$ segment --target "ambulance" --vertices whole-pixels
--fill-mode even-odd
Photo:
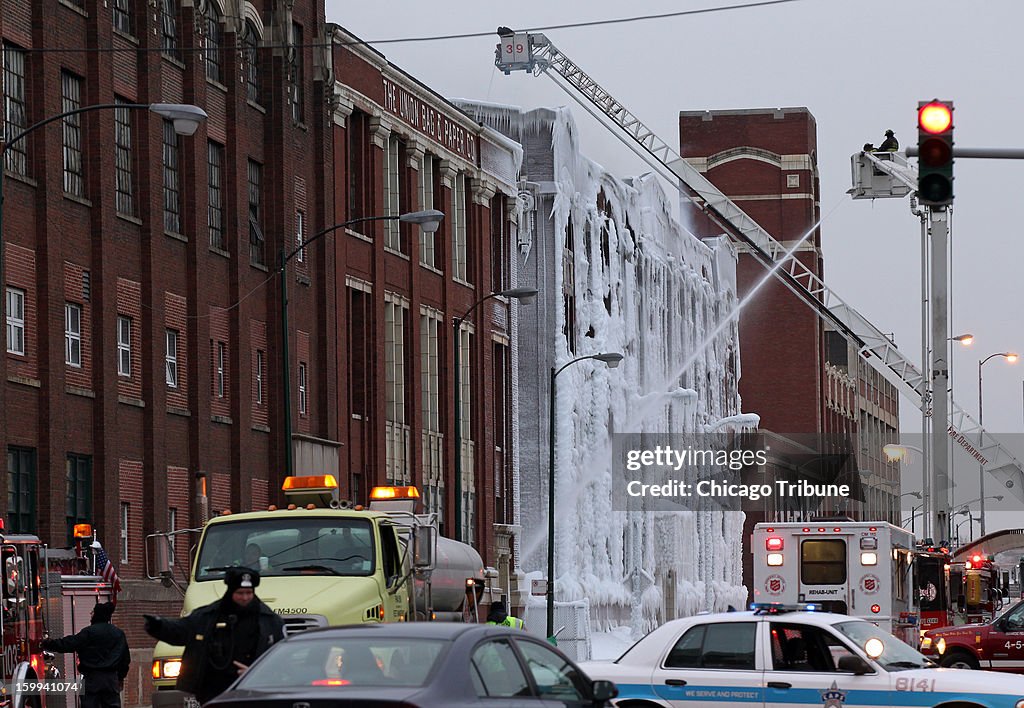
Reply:
[[[763,523],[755,525],[752,537],[753,569],[753,603],[813,603],[823,611],[863,618],[916,647],[918,640],[918,609],[913,584],[914,537],[910,532],[885,522],[853,521],[844,517],[801,522]]]

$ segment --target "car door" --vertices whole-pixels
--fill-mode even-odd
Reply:
[[[993,625],[986,640],[986,648],[990,657],[991,670],[1020,673],[1024,668],[1024,603],[1020,603],[1001,617]]]
[[[758,625],[763,623],[755,621],[719,621],[692,625],[679,636],[654,670],[652,676],[653,690],[657,696],[672,706],[691,706],[703,703],[729,705],[760,705],[763,701],[762,671],[756,655]]]
[[[821,705],[827,708],[857,708],[870,706],[891,705],[888,674],[876,671],[862,675],[837,670],[840,657],[857,654],[843,641],[825,627],[782,621],[769,622],[763,652],[768,661],[764,674],[764,688],[765,708],[793,708],[797,706]]]
[[[477,696],[477,706],[500,706],[504,708],[540,708],[545,705],[540,697],[536,695],[515,651],[507,639],[484,641],[474,649],[470,661],[469,673]]]
[[[514,641],[545,708],[588,708],[594,704],[590,693],[589,681],[585,681],[580,670],[563,656],[544,644],[533,640],[516,638]]]

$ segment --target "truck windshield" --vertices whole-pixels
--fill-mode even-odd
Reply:
[[[262,577],[313,575],[368,576],[375,572],[375,540],[371,524],[365,519],[312,518],[290,519],[282,514],[282,518],[251,520],[211,524],[204,533],[198,553],[195,580],[200,581],[222,578],[227,568],[242,566],[258,570]]]
[[[876,660],[880,664],[888,671],[934,667],[932,662],[907,644],[888,633],[879,629],[876,625],[866,621],[846,621],[832,626],[853,642],[857,646],[864,650],[869,639],[878,639],[883,644],[883,650]]]

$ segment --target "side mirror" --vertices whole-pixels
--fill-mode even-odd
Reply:
[[[616,698],[619,694],[617,687],[613,682],[605,680],[594,680],[591,685],[591,690],[592,696],[595,701],[608,701]]]
[[[417,568],[429,568],[433,566],[434,562],[435,532],[435,527],[424,525],[415,527],[414,538],[414,550],[413,565]]]
[[[1005,618],[998,618],[994,623],[994,628],[1001,632],[1006,632],[1008,625],[1008,620]]]
[[[837,669],[842,672],[847,672],[859,675],[870,673],[872,670],[869,664],[859,656],[853,655],[845,655],[839,658]]]

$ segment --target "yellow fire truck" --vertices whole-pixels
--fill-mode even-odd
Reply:
[[[225,591],[223,580],[226,569],[237,566],[254,567],[262,574],[258,596],[284,619],[286,634],[332,625],[437,619],[461,620],[478,598],[478,593],[466,589],[485,586],[482,558],[471,546],[438,536],[436,516],[413,513],[420,496],[414,487],[376,487],[372,492],[369,510],[339,500],[337,483],[333,475],[286,478],[282,488],[289,502],[287,507],[218,516],[204,524],[195,552],[181,615],[219,599]],[[154,708],[195,704],[188,697],[173,688],[180,669],[182,648],[158,642],[153,657]],[[168,578],[171,534],[153,534],[158,574]]]

